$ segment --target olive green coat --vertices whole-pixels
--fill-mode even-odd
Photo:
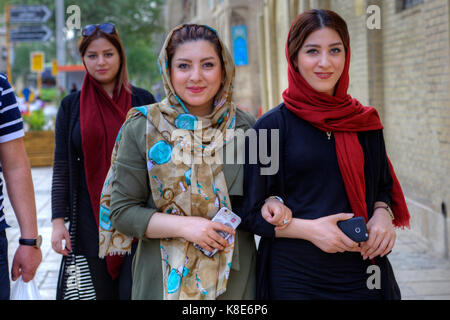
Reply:
[[[150,219],[157,210],[153,201],[149,183],[146,159],[146,118],[142,117],[131,118],[124,126],[118,152],[114,167],[115,173],[112,183],[113,189],[111,197],[111,221],[114,228],[126,235],[136,237],[139,241],[133,261],[133,275],[132,300],[163,299],[163,285],[162,266],[159,239],[150,239],[144,236]],[[232,264],[226,292],[217,299],[255,299],[255,275],[256,247],[253,235],[238,229]],[[223,169],[230,197],[243,195],[243,164],[224,164]],[[236,129],[246,130],[252,127],[255,121],[253,117],[237,108],[236,119]]]

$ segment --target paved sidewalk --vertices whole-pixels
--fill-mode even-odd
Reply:
[[[441,299],[450,300],[450,260],[445,260],[428,251],[426,244],[410,230],[399,230],[396,245],[390,256],[390,260],[397,278],[404,300]],[[43,238],[42,252],[43,260],[37,271],[35,280],[40,292],[42,299],[51,300],[55,299],[57,282],[61,257],[52,250],[50,241],[52,229],[51,221],[51,192],[52,168],[32,168],[32,174],[34,183],[38,216],[38,222],[39,232]],[[20,234],[20,230],[6,194],[4,203],[7,222],[11,227],[6,230],[9,242],[9,259],[10,269]]]
[[[409,230],[399,230],[397,233],[397,241],[393,251],[389,257],[402,293],[403,300],[450,300],[450,261],[440,257],[435,253],[430,252],[425,242]]]
[[[39,234],[42,234],[43,242],[41,247],[42,255],[42,262],[38,269],[34,279],[41,295],[41,298],[45,300],[54,300],[56,297],[56,289],[61,259],[61,256],[53,251],[51,247],[51,235],[52,231],[51,216],[51,193],[52,167],[48,168],[32,168],[32,174],[36,199],[37,215]],[[18,246],[18,240],[20,237],[20,232],[19,227],[8,198],[6,194],[6,188],[4,188],[5,198],[4,202],[6,219],[7,223],[12,227],[6,229],[8,239],[9,269],[11,268],[15,252]]]

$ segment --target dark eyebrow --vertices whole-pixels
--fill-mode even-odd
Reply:
[[[307,47],[320,48],[320,45],[314,44],[307,44],[303,47]],[[328,46],[330,47],[339,46],[339,45],[343,46],[343,43],[341,42],[335,42],[337,43],[333,43]]]
[[[110,48],[102,51],[103,53],[113,51],[113,48]],[[96,51],[87,51],[88,55],[89,53],[93,53],[96,54],[98,52]]]
[[[192,62],[191,60],[184,58],[179,58],[175,60],[177,61],[181,61]],[[206,61],[207,60],[214,59],[214,57],[212,56],[210,57],[206,57],[200,60],[200,62]]]
[[[212,57],[206,57],[202,59],[201,58],[201,62],[207,60],[215,59],[215,58],[211,56]]]

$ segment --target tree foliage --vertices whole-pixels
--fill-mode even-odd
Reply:
[[[148,86],[156,81],[159,75],[156,65],[156,53],[158,49],[154,45],[157,41],[157,36],[163,32],[162,13],[164,0],[71,0],[64,3],[65,12],[69,5],[77,5],[80,9],[81,26],[106,22],[111,22],[115,24],[126,49],[130,77],[131,81],[144,86]],[[46,5],[53,14],[46,24],[53,32],[53,37],[46,43],[39,42],[29,43],[18,43],[14,44],[16,58],[13,70],[15,76],[25,76],[29,71],[29,52],[36,50],[44,51],[47,63],[56,58],[55,24],[55,0],[0,0],[0,11],[4,11],[6,1],[11,5]],[[76,52],[76,44],[81,34],[81,30],[75,30],[75,39],[67,39],[66,45],[69,52],[66,55],[68,63],[76,63],[81,61]],[[64,20],[66,21],[70,15],[66,11]]]

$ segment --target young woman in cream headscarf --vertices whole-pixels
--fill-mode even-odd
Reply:
[[[253,235],[210,220],[222,206],[237,212],[243,196],[243,164],[222,164],[218,161],[208,161],[216,156],[218,150],[236,142],[234,137],[229,135],[230,129],[250,129],[254,122],[253,117],[236,108],[231,99],[235,68],[231,56],[213,29],[206,26],[189,24],[176,27],[168,36],[158,59],[167,96],[162,102],[145,107],[136,108],[131,110],[117,140],[112,167],[106,180],[101,205],[100,256],[126,253],[131,245],[132,237],[138,238],[139,242],[134,261],[132,299],[254,299],[255,279],[254,275],[256,250]],[[211,259],[195,248],[194,243],[210,251],[215,248],[219,250]],[[194,156],[196,161],[180,161],[175,156],[182,153]],[[228,232],[234,235],[231,241],[225,241],[216,231]]]

